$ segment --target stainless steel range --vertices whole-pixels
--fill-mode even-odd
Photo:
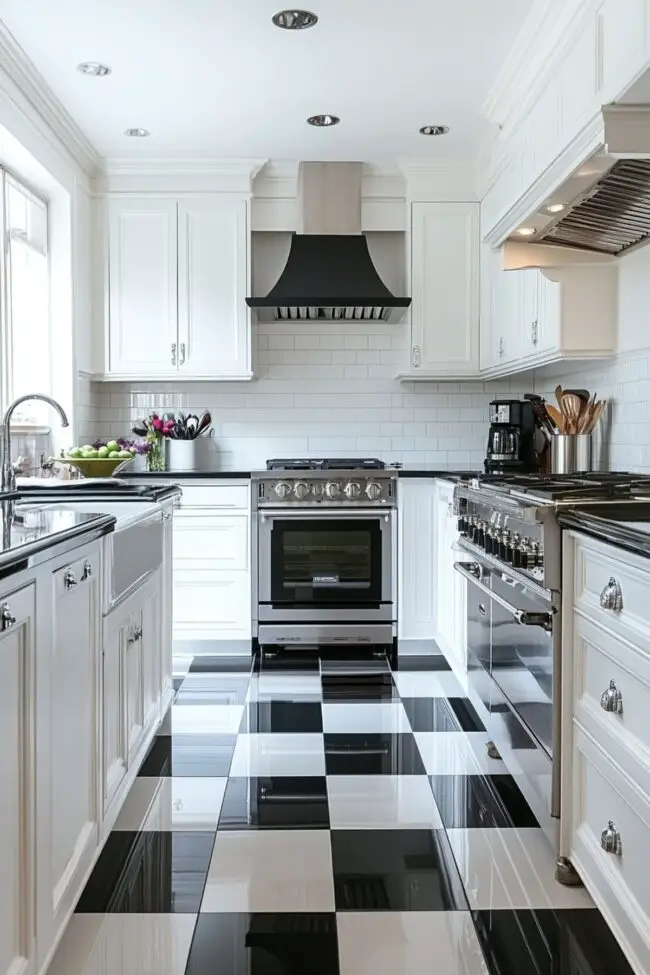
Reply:
[[[396,472],[377,460],[312,459],[267,461],[267,471],[253,475],[255,592],[253,604],[258,609],[253,631],[261,649],[282,647],[361,646],[393,651],[396,634]]]
[[[538,475],[490,476],[458,483],[454,494],[460,535],[459,544],[468,557],[454,567],[467,581],[468,691],[490,734],[489,755],[503,758],[539,820],[555,844],[560,805],[560,697],[562,654],[561,636],[562,534],[556,517],[559,509],[618,505],[638,509],[638,505],[650,506],[650,480],[633,474],[600,474],[543,478]],[[558,879],[569,884],[577,879],[565,861],[558,864]]]

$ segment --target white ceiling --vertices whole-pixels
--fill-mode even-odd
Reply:
[[[271,25],[271,15],[284,6],[280,0],[0,0],[0,17],[101,156],[165,156],[268,157],[276,159],[352,159],[389,164],[399,157],[473,159],[482,137],[481,105],[534,0],[306,0],[305,6],[319,15],[319,23],[309,31],[282,31]],[[111,65],[113,74],[104,80],[80,75],[75,65],[89,59]],[[339,127],[315,130],[304,122],[308,115],[329,112],[342,117]],[[432,122],[450,125],[451,133],[443,138],[420,137],[418,127]],[[122,134],[126,127],[145,127],[153,133],[149,139],[129,139]]]

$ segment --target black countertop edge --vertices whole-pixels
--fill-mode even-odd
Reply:
[[[477,476],[482,476],[484,472],[480,471],[475,468],[459,468],[447,469],[439,467],[425,467],[401,468],[397,469],[398,478],[429,478],[449,480],[456,480],[464,477]]]
[[[0,552],[0,579],[4,579],[18,572],[38,565],[88,542],[93,541],[113,531],[116,523],[115,516],[102,514],[68,529],[44,536],[35,541]]]
[[[573,510],[559,514],[558,519],[563,528],[576,530],[589,535],[597,540],[607,542],[628,551],[646,558],[650,558],[650,522],[648,526],[648,534],[634,529],[616,519],[598,516],[586,510]]]
[[[176,471],[170,470],[151,472],[147,471],[141,472],[130,471],[120,473],[119,478],[131,478],[141,480],[155,479],[180,480],[203,479],[249,479],[254,474],[263,473],[262,469],[244,471],[211,469],[202,471]],[[395,469],[399,478],[429,478],[452,479],[469,476],[478,476],[483,473],[475,468],[446,468],[437,466],[425,467],[400,467]],[[282,472],[268,472],[271,476],[275,473],[279,476]]]

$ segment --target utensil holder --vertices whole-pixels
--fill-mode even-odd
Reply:
[[[186,471],[191,472],[215,469],[218,465],[217,440],[211,437],[201,436],[192,440],[168,440],[167,469],[172,472]]]
[[[592,470],[592,438],[591,434],[572,435],[558,434],[551,439],[551,474],[573,474],[587,472]]]

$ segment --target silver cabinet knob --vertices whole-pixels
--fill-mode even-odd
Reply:
[[[92,565],[90,561],[86,560],[84,563],[82,577],[82,581],[86,581],[88,579],[92,577],[93,572]]]
[[[176,367],[177,355],[177,344],[172,342],[171,347],[171,364]]]
[[[623,710],[622,693],[618,688],[614,680],[610,680],[609,687],[605,690],[601,696],[600,703],[602,709],[607,712],[620,714]]]
[[[4,631],[14,626],[16,622],[16,618],[12,615],[9,603],[5,601],[0,608],[0,631]]]
[[[64,576],[64,586],[67,591],[73,588],[78,584],[75,574],[72,570],[67,570]]]
[[[609,854],[618,856],[622,856],[622,843],[620,834],[612,821],[609,821],[608,826],[601,834],[601,846],[603,850]]]
[[[132,630],[127,643],[132,644],[136,643],[142,638],[143,632],[141,627],[136,627]]]
[[[600,605],[603,609],[614,612],[619,612],[623,607],[622,589],[615,577],[611,577],[608,583],[603,589],[600,596]]]

